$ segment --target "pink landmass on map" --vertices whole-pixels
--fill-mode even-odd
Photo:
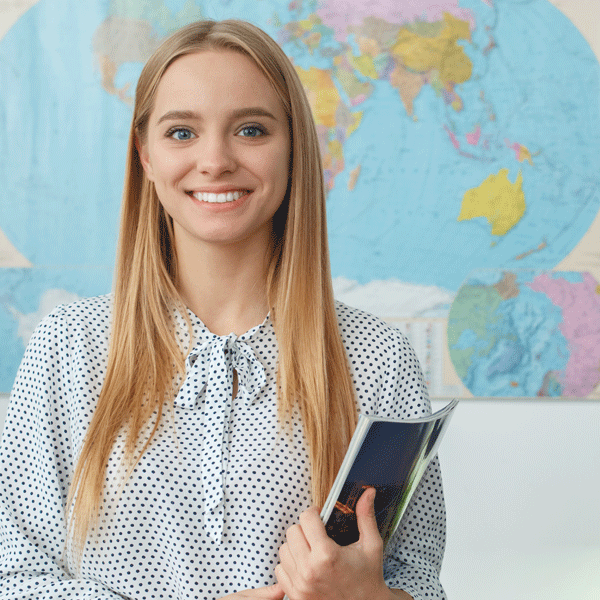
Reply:
[[[545,294],[551,301],[562,310],[563,318],[560,330],[568,341],[571,349],[571,355],[566,367],[563,389],[563,396],[582,397],[593,391],[600,379],[600,284],[588,273],[582,273],[583,281],[579,283],[569,282],[561,278],[553,278],[546,274],[540,275],[527,285],[533,290]]]
[[[520,162],[524,162],[526,159],[533,166],[532,154],[527,147],[517,142],[512,143],[507,139],[505,138],[505,145],[515,153],[515,158]]]
[[[350,102],[351,106],[355,106],[361,103],[367,99],[367,95],[362,94],[350,99]]]
[[[460,143],[458,139],[454,133],[445,125],[444,124],[444,129],[445,129],[453,145],[456,149],[460,149]]]
[[[360,25],[366,17],[374,17],[382,19],[390,23],[401,24],[418,20],[429,22],[443,21],[443,13],[446,12],[461,20],[467,21],[472,31],[475,27],[475,19],[471,11],[458,6],[458,0],[440,0],[434,3],[429,0],[413,0],[409,2],[396,2],[392,0],[373,0],[349,4],[346,0],[323,0],[315,13],[321,18],[324,24],[334,29],[336,39],[341,42],[345,41],[349,27]]]
[[[470,133],[467,133],[466,136],[467,142],[471,145],[475,146],[478,144],[481,134],[481,128],[478,124],[474,131]]]

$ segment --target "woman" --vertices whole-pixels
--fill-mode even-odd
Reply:
[[[11,597],[176,598],[281,599],[286,592],[292,600],[348,598],[444,598],[438,578],[444,542],[444,507],[438,468],[433,464],[384,560],[374,522],[372,493],[365,493],[357,509],[362,538],[356,544],[342,549],[327,538],[314,505],[323,503],[348,445],[359,411],[416,417],[429,409],[418,361],[400,334],[372,316],[333,302],[328,258],[322,171],[315,128],[303,89],[290,62],[272,39],[246,22],[193,23],[167,39],[147,63],[139,79],[130,140],[114,294],[61,307],[41,323],[31,341],[16,380],[2,442],[2,591]]]

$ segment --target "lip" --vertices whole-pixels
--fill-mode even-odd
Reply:
[[[193,188],[186,190],[186,194],[203,193],[216,193],[214,194],[233,192],[250,192],[249,188],[245,188],[240,186],[234,186],[230,184],[225,185],[221,185],[209,186],[197,188]]]

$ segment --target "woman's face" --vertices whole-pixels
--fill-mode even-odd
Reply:
[[[267,245],[270,239],[272,217],[281,204],[288,186],[290,157],[290,138],[287,119],[283,107],[270,83],[253,62],[243,54],[227,50],[203,50],[177,59],[166,71],[159,84],[144,143],[137,145],[146,176],[154,183],[158,197],[165,210],[173,219],[175,241],[178,252],[192,251],[202,244],[231,244],[252,241]]]

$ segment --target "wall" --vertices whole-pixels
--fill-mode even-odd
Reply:
[[[464,400],[458,406],[440,450],[448,514],[448,541],[442,577],[449,598],[457,600],[546,600],[598,600],[600,594],[600,403],[587,401],[548,402]],[[444,402],[434,401],[434,408],[442,406]]]
[[[599,600],[600,594],[600,403],[592,401],[522,401],[469,399],[461,401],[440,451],[448,510],[448,546],[442,576],[450,600]],[[600,4],[595,0],[551,0],[577,25],[592,47],[600,54]],[[33,1],[34,0],[0,0],[0,37]],[[598,248],[600,216],[581,243]],[[583,266],[580,253],[575,252],[558,267],[575,270]],[[4,418],[8,398],[0,396],[0,419]],[[435,400],[434,409],[442,406],[445,401]]]

